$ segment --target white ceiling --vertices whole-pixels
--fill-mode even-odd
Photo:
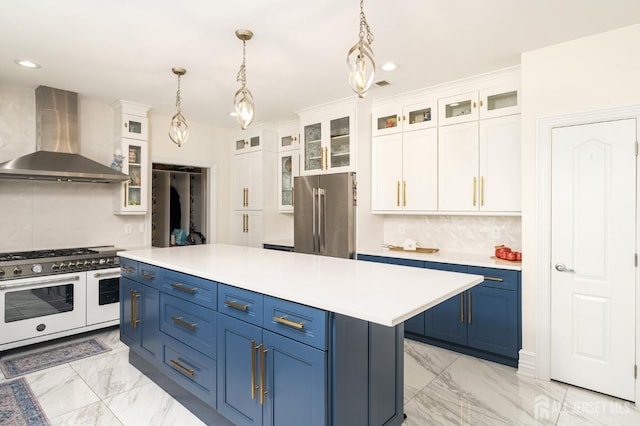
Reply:
[[[256,99],[256,120],[277,121],[295,118],[294,111],[333,100],[354,96],[347,83],[346,52],[358,39],[359,0],[247,0],[241,1],[187,0],[116,0],[98,1],[76,0],[2,0],[0,15],[0,82],[32,87],[44,85],[77,92],[84,98],[110,103],[120,98],[151,105],[154,112],[171,116],[174,112],[177,81],[170,68],[178,65],[188,70],[182,81],[182,110],[188,120],[225,127],[238,127],[229,115],[237,88],[236,75],[242,59],[242,42],[233,34],[237,28],[249,28],[255,37],[247,43],[247,84]],[[366,99],[380,98],[518,64],[523,52],[640,22],[640,0],[365,0],[365,13],[375,38],[372,46],[378,65],[388,61],[395,61],[399,68],[391,73],[378,69],[376,80],[388,80],[392,85],[372,89]],[[42,65],[41,69],[30,70],[17,66],[13,60],[27,58]]]

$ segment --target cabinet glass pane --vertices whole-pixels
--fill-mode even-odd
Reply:
[[[260,140],[259,136],[255,136],[250,139],[250,147],[258,147],[260,144]]]
[[[235,143],[236,150],[240,150],[244,148],[245,142],[244,140],[237,140]]]
[[[127,190],[127,196],[126,205],[129,206],[136,206],[140,205],[141,201],[141,190],[140,186],[135,187],[131,185],[128,185]]]
[[[126,124],[125,122],[125,127],[128,128],[129,133],[141,135],[142,133],[142,122],[133,120],[127,120]]]
[[[322,153],[321,140],[321,124],[319,123],[304,126],[304,149],[305,155],[304,164],[305,170],[321,170],[321,157]]]
[[[330,122],[330,154],[331,152],[330,165],[331,168],[342,167],[348,167],[350,164],[350,152],[349,117],[343,117],[343,118],[332,120]]]
[[[293,180],[292,163],[292,156],[283,156],[281,159],[281,169],[282,185],[281,190],[282,196],[281,198],[283,206],[293,206],[292,193],[292,184]]]
[[[285,147],[292,146],[293,142],[293,137],[291,136],[286,136],[281,138],[281,147]]]
[[[130,165],[133,164],[140,164],[142,160],[141,155],[141,148],[140,146],[130,145],[128,151],[129,158],[128,160]]]
[[[138,188],[141,184],[141,167],[138,165],[131,165],[129,166],[130,186],[138,186]]]
[[[487,109],[488,111],[517,106],[517,91],[511,91],[511,92],[495,94],[487,97]]]
[[[391,115],[383,117],[379,117],[377,120],[377,129],[380,130],[387,128],[394,128],[398,127],[398,118],[396,114]]]
[[[456,117],[463,115],[467,115],[471,114],[471,101],[470,100],[466,101],[460,102],[455,102],[447,105],[445,109],[445,114],[447,118]]]
[[[409,124],[417,124],[425,122],[430,122],[432,118],[431,117],[431,107],[409,112]]]

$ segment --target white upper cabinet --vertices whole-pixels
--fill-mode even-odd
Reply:
[[[378,108],[374,108],[373,112],[372,127],[372,136],[378,136],[396,133],[404,131],[416,130],[433,127],[437,126],[437,114],[436,101],[427,101],[408,105],[399,104]]]
[[[492,87],[478,91],[474,91],[438,99],[439,126],[455,124],[477,120],[515,114],[519,114],[521,109],[520,92],[519,84],[506,84]]]
[[[479,119],[491,118],[508,115],[517,114],[521,113],[520,89],[518,85],[510,84],[490,88],[479,92],[480,103],[479,104]]]
[[[355,143],[356,139],[355,130],[355,107],[327,109],[321,113],[300,113],[300,133],[302,140],[300,175],[322,174],[350,171],[355,171]]]
[[[438,104],[439,124],[440,126],[467,122],[477,120],[479,116],[478,99],[478,92],[474,91],[439,99]]]
[[[437,210],[438,192],[437,180],[438,176],[438,152],[437,129],[433,128],[373,137],[372,146],[372,211],[380,213],[409,212],[432,212]]]
[[[288,123],[284,123],[278,127],[278,152],[293,150],[299,150],[300,146],[300,126],[298,121]]]
[[[283,151],[278,154],[278,210],[281,212],[293,212],[294,208],[294,201],[293,194],[294,184],[294,177],[299,176],[300,170],[299,162],[300,156],[298,150],[291,150],[287,151]]]
[[[124,101],[118,101],[113,105],[114,113],[114,134],[117,139],[122,138],[126,138],[147,141],[149,136],[148,131],[148,123],[147,112],[150,106]]]

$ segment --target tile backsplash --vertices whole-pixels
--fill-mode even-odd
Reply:
[[[387,215],[384,221],[384,244],[401,245],[408,238],[412,239],[420,246],[438,248],[442,251],[473,254],[493,253],[495,245],[503,244],[517,250],[521,250],[522,241],[521,222],[521,216],[448,216],[444,215],[424,216],[395,216]]]

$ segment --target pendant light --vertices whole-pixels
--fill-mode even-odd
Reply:
[[[170,128],[168,133],[171,140],[180,147],[188,140],[189,134],[189,128],[185,118],[181,112],[181,101],[180,82],[181,78],[186,72],[185,68],[175,67],[171,69],[173,73],[178,76],[178,83],[176,97],[176,103],[177,113],[172,118]]]
[[[249,89],[246,86],[246,41],[250,40],[253,35],[252,31],[244,29],[240,29],[235,32],[236,36],[243,42],[243,61],[237,76],[237,81],[241,83],[241,86],[236,93],[234,98],[234,102],[236,117],[240,125],[243,130],[247,129],[253,120],[255,111],[255,105],[253,96]]]
[[[360,20],[359,41],[350,48],[347,55],[347,64],[349,71],[349,83],[352,89],[360,98],[364,97],[374,81],[375,69],[375,62],[371,45],[373,41],[373,35],[368,24],[364,13],[363,0],[360,0]]]

